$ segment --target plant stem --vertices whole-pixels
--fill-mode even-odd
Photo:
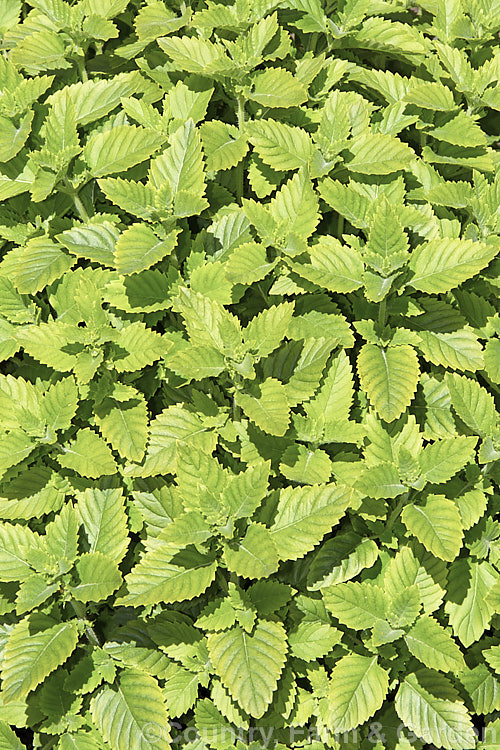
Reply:
[[[83,623],[88,641],[94,646],[101,647],[101,644],[94,630],[91,626],[86,619],[86,614],[85,609],[82,604],[74,600],[70,600],[70,604],[74,611],[78,619]]]
[[[401,513],[403,508],[409,499],[411,495],[411,491],[409,491],[401,496],[397,503],[390,514],[387,521],[386,526],[386,531],[391,531],[393,527],[395,522]]]
[[[69,181],[68,178],[64,178],[64,184],[66,188],[66,191],[71,197],[76,210],[80,217],[84,222],[88,222],[90,219],[89,215],[85,208],[85,207],[78,194]]]
[[[339,214],[338,221],[338,226],[337,230],[338,234],[338,239],[341,241],[344,228],[344,218],[343,216]]]
[[[238,127],[241,133],[243,129],[245,121],[245,111],[244,107],[245,103],[243,96],[239,95],[237,97],[237,111]]]
[[[78,58],[77,62],[77,66],[80,77],[83,83],[84,82],[88,81],[88,74],[86,70],[84,58]]]
[[[386,298],[384,298],[381,302],[379,306],[378,315],[378,322],[381,328],[384,328],[386,324],[387,315],[386,306]]]
[[[89,222],[90,218],[85,208],[83,203],[76,192],[72,196],[73,202],[78,213],[84,222]]]

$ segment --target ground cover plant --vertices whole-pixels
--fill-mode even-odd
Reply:
[[[0,595],[0,749],[117,750],[311,748],[492,750],[500,745],[500,566],[498,397],[500,380],[499,249],[500,3],[496,0],[345,0],[239,0],[234,3],[118,0],[0,0]]]

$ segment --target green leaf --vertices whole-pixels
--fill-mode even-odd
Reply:
[[[407,675],[398,690],[395,700],[395,707],[398,715],[403,723],[412,731],[425,742],[447,750],[468,750],[476,746],[476,738],[471,720],[463,703],[455,698],[456,693],[452,692],[453,699],[450,699],[450,691],[448,682],[443,683],[444,689],[439,681],[432,683],[434,673],[422,670],[414,674]]]
[[[324,588],[322,593],[326,608],[343,624],[353,629],[360,630],[374,626],[376,622],[385,620],[387,605],[387,600],[383,590],[377,586],[367,583],[347,582]]]
[[[76,412],[78,404],[78,391],[73,377],[68,377],[61,380],[50,386],[45,393],[41,407],[41,414],[49,429],[54,430],[66,429],[70,427],[72,419]]]
[[[364,261],[378,272],[387,276],[405,264],[410,256],[408,252],[409,246],[408,240],[395,212],[392,208],[387,198],[383,196],[379,205],[374,214],[367,243],[364,249]]]
[[[294,308],[294,303],[289,302],[285,302],[277,306],[273,306],[268,308],[253,318],[246,327],[243,332],[245,344],[248,349],[260,357],[266,356],[276,349],[287,333],[288,327],[292,319]]]
[[[478,438],[461,436],[459,437],[440,440],[426,446],[419,456],[419,462],[422,473],[427,481],[438,484],[449,480],[473,458],[474,454],[474,450]]]
[[[386,349],[370,343],[363,345],[358,356],[358,371],[362,386],[380,417],[388,422],[392,422],[400,416],[410,403],[415,393],[419,378],[419,369],[417,356],[413,348],[408,345],[397,346]]]
[[[90,552],[80,556],[75,565],[77,582],[71,586],[71,593],[74,599],[83,602],[97,602],[106,599],[121,585],[122,578],[115,561],[99,552]]]
[[[500,674],[500,646],[494,646],[490,648],[483,651],[484,656],[487,662],[494,671]]]
[[[445,672],[460,673],[465,667],[465,662],[460,649],[443,627],[433,618],[429,616],[421,616],[405,636],[405,641],[411,653],[422,662],[425,666]]]
[[[46,629],[35,629],[36,621],[25,618],[16,624],[10,634],[4,651],[1,674],[2,678],[2,700],[7,703],[24,698],[52,672],[59,666],[64,663],[74,650],[78,640],[78,631],[75,621],[62,622]]]
[[[453,501],[443,496],[435,495],[429,495],[422,505],[407,505],[403,510],[401,519],[410,532],[416,536],[429,552],[444,560],[452,561],[458,555],[462,545],[463,533],[460,515],[457,507]]]
[[[25,746],[21,744],[19,739],[13,730],[9,726],[6,722],[0,720],[0,750],[25,750]]]
[[[240,132],[237,127],[218,121],[211,121],[203,124],[201,128],[201,135],[203,146],[207,161],[207,169],[217,171],[230,169],[238,164],[248,151],[248,144],[245,138],[241,136]]]
[[[146,224],[134,224],[129,227],[119,236],[114,252],[114,257],[117,271],[124,275],[140,273],[154,265],[172,252],[177,242],[177,234],[175,230],[167,234],[165,239],[160,240]]]
[[[292,267],[298,274],[321,287],[333,292],[346,293],[351,292],[362,286],[364,265],[361,256],[357,250],[341,244],[338,240],[330,236],[321,236],[316,243],[309,248],[310,258],[310,263],[294,263]]]
[[[305,661],[315,661],[321,658],[331,651],[333,647],[340,641],[341,636],[341,632],[328,624],[315,621],[311,622],[301,622],[294,630],[290,632],[288,637],[291,653],[295,656]]]
[[[91,709],[92,720],[102,734],[105,741],[115,750],[125,750],[131,747],[139,747],[143,750],[167,750],[171,747],[168,714],[162,691],[154,678],[138,670],[127,668],[121,672],[116,690],[111,687],[105,687],[92,698]]]
[[[158,191],[167,183],[171,192],[171,210],[175,216],[188,216],[199,213],[208,205],[204,198],[205,184],[203,165],[203,158],[199,134],[192,120],[188,120],[184,125],[173,133],[169,140],[170,146],[164,153],[152,161],[150,169],[150,181]]]
[[[372,657],[352,654],[345,656],[336,663],[330,675],[330,682],[328,698],[328,725],[337,732],[344,732],[349,731],[364,723],[368,719],[381,707],[389,688],[389,675],[383,668],[378,665],[376,656]]]
[[[127,593],[117,601],[123,606],[144,606],[161,602],[169,603],[191,599],[198,596],[205,591],[214,579],[217,567],[217,563],[208,556],[202,555],[195,551],[187,550],[176,554],[169,542],[160,542],[147,552],[125,578]]]
[[[37,547],[38,536],[27,527],[21,525],[2,523],[0,527],[0,581],[21,581],[30,576],[33,571],[30,567],[29,560],[29,551],[31,547]]]
[[[138,399],[122,402],[106,399],[96,408],[96,421],[102,435],[121,456],[133,461],[139,461],[143,458],[146,448],[148,433],[147,406],[141,394],[137,393]]]
[[[64,447],[64,452],[58,456],[58,461],[61,466],[71,469],[75,471],[82,476],[96,478],[105,475],[114,474],[116,470],[116,464],[110,449],[102,438],[89,428],[86,428],[79,431],[75,440],[71,441],[68,446]]]
[[[273,108],[287,108],[299,105],[306,101],[307,97],[307,92],[304,86],[288,71],[282,68],[273,68],[254,73],[251,78],[251,90],[247,93],[248,98],[266,107]]]
[[[405,486],[401,483],[396,465],[388,462],[385,462],[378,465],[366,469],[355,483],[355,487],[364,495],[375,498],[394,498],[401,494],[405,491]]]
[[[89,551],[93,553],[99,552],[117,562],[121,561],[125,554],[129,543],[127,520],[122,492],[118,489],[106,489],[90,488],[78,494],[76,509],[79,518],[83,524],[89,547]]]
[[[86,162],[93,176],[100,177],[126,170],[148,159],[165,142],[166,137],[153,130],[133,125],[117,125],[109,130],[95,134],[88,140],[83,153]]]
[[[484,367],[484,358],[482,348],[477,336],[470,327],[465,326],[464,328],[456,331],[442,333],[431,331],[419,331],[420,343],[419,348],[425,358],[434,364],[464,371],[475,371]]]
[[[117,205],[123,210],[138,218],[151,219],[155,212],[155,191],[152,186],[130,180],[126,180],[121,178],[105,178],[97,181],[99,186],[109,200]]]
[[[331,485],[314,485],[309,487],[286,488],[281,491],[276,514],[270,531],[280,559],[285,560],[295,560],[302,557],[321,541],[324,535],[332,529],[344,514],[350,502],[350,493],[347,487]]]
[[[270,703],[284,665],[287,648],[285,632],[281,623],[259,620],[252,634],[249,634],[239,626],[222,633],[211,633],[208,637],[208,648],[213,667],[232,697],[247,713],[256,718],[261,718]]]
[[[228,570],[246,578],[259,578],[268,577],[278,569],[278,555],[270,531],[262,524],[250,523],[244,537],[236,543],[224,545],[224,557]]]
[[[446,239],[429,241],[420,245],[412,252],[409,266],[414,275],[409,283],[416,289],[432,294],[447,292],[473,276],[487,266],[497,253],[496,246],[470,240]]]
[[[364,539],[353,532],[348,532],[343,534],[339,534],[323,543],[311,563],[308,576],[308,590],[317,590],[348,581],[356,576],[364,569],[373,566],[379,555],[379,551],[375,542],[370,539]]]
[[[63,251],[61,247],[45,236],[32,238],[26,245],[19,260],[19,268],[13,280],[18,291],[23,294],[35,294],[60,277],[72,267],[74,260]]]
[[[58,241],[72,253],[77,256],[101,263],[108,266],[114,267],[114,253],[115,245],[119,237],[119,233],[115,226],[107,221],[97,224],[79,224],[70,229],[63,232],[57,236]]]
[[[406,95],[405,100],[410,103],[425,109],[440,111],[450,111],[455,109],[456,107],[452,92],[449,88],[438,82],[419,82],[415,81],[415,84],[411,86]]]
[[[448,598],[445,607],[454,634],[464,646],[468,647],[480,638],[490,622],[494,610],[487,599],[488,592],[492,589],[499,577],[495,569],[487,562],[478,562],[461,559],[454,562],[449,573]]]
[[[415,154],[407,144],[392,136],[378,133],[380,134],[365,134],[353,140],[349,145],[349,149],[353,155],[353,159],[347,163],[348,171],[368,175],[385,175],[409,168],[411,160],[415,158]]]
[[[476,433],[481,436],[491,434],[497,422],[498,417],[492,395],[476,381],[464,376],[449,374],[446,379],[451,398],[453,408],[462,421]]]
[[[282,436],[287,432],[289,421],[289,408],[285,388],[281,382],[273,378],[267,378],[260,386],[255,395],[238,391],[234,394],[236,403],[259,428],[272,435]]]
[[[263,162],[276,170],[282,170],[286,171],[299,168],[307,165],[312,157],[313,151],[313,145],[310,137],[305,130],[276,120],[261,120],[249,123],[247,129],[250,141]]]

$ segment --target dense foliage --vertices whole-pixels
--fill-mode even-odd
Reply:
[[[498,396],[500,379],[499,237],[500,5],[498,0],[366,0],[238,0],[228,3],[118,0],[0,0],[0,357],[0,750],[31,747],[85,750],[162,750],[181,743],[191,750],[284,748],[491,749],[500,743],[500,565]]]

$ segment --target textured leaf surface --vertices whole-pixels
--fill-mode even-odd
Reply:
[[[234,628],[220,634],[210,634],[208,638],[208,647],[211,659],[216,671],[234,699],[238,702],[247,713],[256,718],[260,718],[264,713],[271,700],[284,664],[287,647],[284,629],[279,623],[262,620],[257,623],[253,634],[248,634],[241,627]]]
[[[429,495],[423,505],[408,505],[403,509],[402,520],[407,527],[431,553],[442,559],[452,561],[458,554],[462,545],[463,533],[460,515],[456,506],[452,501],[443,496]]]
[[[388,422],[392,422],[399,417],[412,400],[417,386],[419,371],[417,356],[412,347],[407,345],[386,349],[381,348],[372,344],[365,344],[358,355],[358,370],[362,385],[371,401],[381,418]]]
[[[387,672],[378,665],[376,657],[366,657],[352,654],[342,658],[334,667],[330,675],[330,686],[328,699],[329,717],[329,724],[340,732],[348,731],[362,724],[380,708],[388,691],[389,681]]]
[[[36,631],[31,629],[29,619],[24,619],[17,624],[10,634],[4,653],[1,672],[3,701],[7,703],[24,698],[52,672],[68,658],[75,648],[78,640],[78,631],[74,621],[58,624],[46,629]]]
[[[168,715],[163,696],[156,680],[138,670],[128,669],[121,672],[116,689],[107,686],[93,698],[91,705],[92,719],[110,746],[119,750],[124,750],[132,745],[143,750],[167,750],[171,747],[169,729]]]

